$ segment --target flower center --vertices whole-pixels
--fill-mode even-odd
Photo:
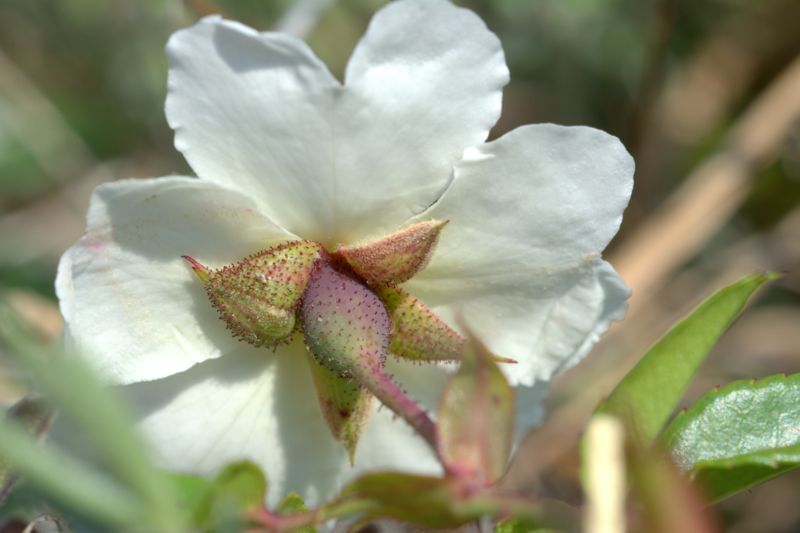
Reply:
[[[433,252],[440,233],[447,221],[424,221],[377,240],[361,244],[341,246],[332,251],[325,250],[321,244],[311,241],[292,241],[262,251],[217,270],[210,270],[193,258],[184,256],[203,284],[211,303],[234,336],[256,346],[274,346],[288,340],[297,329],[299,309],[310,282],[326,267],[363,286],[365,290],[375,294],[376,301],[392,300],[393,309],[400,308],[394,304],[401,292],[396,286],[406,281],[424,267]],[[419,312],[417,321],[421,323],[435,318],[432,313]],[[409,324],[392,328],[399,334],[408,331]],[[409,308],[402,311],[407,316]]]

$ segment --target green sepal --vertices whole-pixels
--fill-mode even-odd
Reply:
[[[800,373],[788,376],[778,375],[755,381],[749,380],[736,381],[706,394],[687,410],[678,414],[665,432],[664,439],[679,466],[696,478],[712,500],[719,500],[798,467],[800,459]]]
[[[324,252],[319,244],[309,241],[293,241],[262,251],[242,260],[217,270],[209,270],[191,257],[185,257],[201,281],[213,306],[234,336],[256,346],[272,346],[288,338],[295,330],[295,311],[316,265]]]
[[[414,361],[455,361],[460,360],[466,344],[465,339],[446,324],[419,300],[403,290],[395,287],[386,287],[375,291],[385,306],[390,318],[390,327],[389,352],[394,356]]]
[[[371,411],[373,396],[354,379],[342,377],[319,363],[313,356],[309,355],[307,359],[323,415],[334,438],[347,450],[351,466],[354,462],[354,457],[358,442],[365,428]]]
[[[417,223],[374,241],[362,244],[344,246],[337,249],[335,255],[342,258],[359,277],[372,287],[394,286],[411,278],[426,265],[434,249],[440,233],[447,221],[432,220]]]
[[[474,337],[464,352],[462,362],[458,371],[450,380],[444,390],[438,411],[439,454],[450,474],[467,479],[472,483],[487,486],[495,482],[505,473],[511,452],[514,423],[514,393],[491,353]]]

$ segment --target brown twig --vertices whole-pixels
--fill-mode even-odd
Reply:
[[[722,148],[692,173],[656,213],[620,246],[610,259],[633,290],[631,309],[632,313],[660,287],[672,272],[681,266],[699,250],[722,226],[740,205],[750,191],[753,176],[773,159],[800,116],[800,56],[785,69],[750,107],[730,132]]]

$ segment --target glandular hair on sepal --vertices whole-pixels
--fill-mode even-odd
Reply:
[[[397,285],[410,279],[418,272],[426,266],[435,248],[440,233],[449,221],[443,220],[430,220],[417,223],[374,241],[361,244],[341,246],[336,250],[335,255],[343,259],[355,273],[371,287],[384,287]]]
[[[203,284],[209,299],[228,329],[236,337],[255,346],[273,346],[288,339],[296,328],[296,310],[316,264],[321,260],[324,251],[319,244],[309,241],[292,241],[259,252],[237,262],[216,270],[210,270],[191,257],[184,256]]]

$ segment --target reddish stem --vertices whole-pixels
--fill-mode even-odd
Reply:
[[[438,442],[436,426],[428,415],[392,378],[383,368],[376,365],[368,372],[364,372],[360,377],[359,381],[385,405],[412,426],[415,430],[429,445],[438,457]]]

